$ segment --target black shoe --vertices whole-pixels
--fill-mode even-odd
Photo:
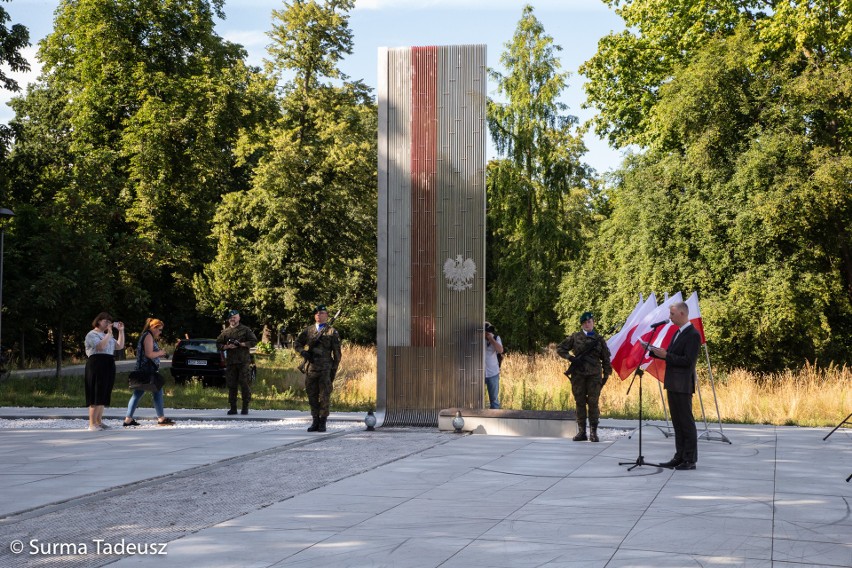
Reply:
[[[163,418],[163,420],[158,420],[157,423],[158,426],[172,426],[176,425],[174,421],[168,418]]]
[[[243,415],[247,415],[249,413],[248,408],[249,407],[243,407],[241,411],[242,416]]]
[[[660,463],[659,465],[660,467],[669,468],[675,468],[685,462],[682,461],[684,460],[674,458],[669,461],[664,463]]]
[[[235,407],[232,407],[229,411],[228,409],[227,415],[236,415],[237,413],[237,411]]]
[[[139,424],[135,419],[132,419],[131,422],[123,422],[123,427],[131,427],[140,426],[140,422]]]
[[[309,432],[313,432],[318,431],[319,425],[319,418],[315,417],[313,419],[312,425],[307,428],[308,433]]]
[[[694,462],[683,462],[674,467],[675,470],[695,470],[696,468],[696,463]]]
[[[318,432],[326,432],[326,422],[327,418],[320,418],[319,421],[317,429]]]

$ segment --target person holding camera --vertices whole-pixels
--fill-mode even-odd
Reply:
[[[84,343],[87,357],[85,372],[85,396],[88,409],[90,431],[99,431],[108,427],[102,423],[104,408],[111,403],[111,395],[115,380],[116,369],[115,362],[115,352],[124,348],[125,344],[124,324],[120,322],[113,322],[112,316],[106,312],[100,312],[92,322],[93,329],[86,335]],[[113,330],[118,331],[118,339],[114,337]]]
[[[557,354],[571,362],[570,368],[564,372],[569,377],[576,406],[578,433],[573,437],[573,441],[599,441],[597,431],[600,414],[599,399],[602,388],[612,371],[609,349],[605,341],[594,329],[595,322],[592,312],[587,311],[582,314],[580,320],[582,330],[569,336],[558,345]],[[586,421],[588,415],[590,434],[586,436]]]
[[[501,407],[499,400],[500,357],[504,350],[502,342],[493,325],[486,321],[484,325],[485,349],[485,383],[488,395],[490,409],[500,409]]]
[[[298,354],[305,360],[299,368],[306,374],[305,384],[312,415],[312,423],[307,432],[325,432],[327,419],[330,409],[330,399],[333,388],[333,383],[341,358],[341,341],[337,330],[329,326],[327,308],[323,305],[317,305],[313,313],[315,322],[304,329],[293,343]]]
[[[219,349],[225,352],[226,360],[226,384],[229,390],[229,400],[230,408],[226,414],[234,416],[237,412],[236,400],[238,387],[241,391],[242,403],[241,414],[247,415],[251,396],[251,357],[250,348],[256,345],[257,339],[250,328],[240,323],[240,314],[238,310],[233,309],[228,312],[227,320],[228,325],[217,338],[216,342]]]
[[[168,354],[158,343],[164,328],[164,323],[156,318],[148,318],[144,326],[136,347],[136,371],[158,372],[161,358],[167,358]],[[173,426],[176,422],[164,416],[164,395],[163,386],[152,392],[153,403],[157,416],[157,426]],[[141,389],[133,389],[133,393],[129,401],[126,416],[123,422],[124,427],[134,427],[140,425],[133,416],[145,391]]]

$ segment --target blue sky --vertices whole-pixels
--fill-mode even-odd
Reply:
[[[591,111],[580,108],[585,96],[582,86],[583,78],[576,73],[580,65],[595,53],[599,38],[614,30],[624,28],[620,18],[598,0],[533,0],[529,2],[514,0],[356,0],[356,9],[349,15],[355,43],[354,53],[342,63],[343,72],[375,88],[377,48],[419,45],[487,44],[489,67],[500,70],[499,58],[516,27],[524,4],[530,3],[546,31],[562,49],[560,57],[564,69],[570,72],[569,87],[562,98],[571,113],[584,121],[591,116]],[[265,56],[269,39],[266,33],[271,27],[271,11],[283,7],[282,0],[225,0],[226,20],[217,23],[217,32],[226,39],[241,44],[248,50],[250,63],[260,64]],[[21,23],[29,28],[33,45],[25,53],[33,68],[34,73],[16,77],[22,85],[34,79],[39,65],[35,58],[37,42],[52,31],[54,11],[59,0],[12,0],[3,4],[13,23]],[[621,154],[590,133],[585,140],[589,150],[584,160],[600,172],[615,169],[621,160]],[[0,121],[7,122],[13,115],[5,104],[11,94],[0,91]],[[495,96],[493,83],[489,87],[490,95]]]

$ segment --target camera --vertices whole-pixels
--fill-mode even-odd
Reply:
[[[240,341],[236,339],[232,338],[229,338],[226,342],[226,344],[232,345],[237,347],[241,347]]]
[[[493,325],[489,324],[485,324],[484,331],[487,333],[496,334],[496,329]]]
[[[121,322],[114,322],[113,321],[112,326],[114,329],[119,329],[120,323]]]

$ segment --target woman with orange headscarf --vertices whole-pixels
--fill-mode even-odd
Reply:
[[[137,356],[136,371],[158,371],[161,357],[166,357],[168,353],[160,348],[158,341],[162,334],[164,323],[156,318],[148,318],[144,327],[137,346]],[[154,405],[158,418],[157,425],[164,426],[174,425],[174,421],[164,416],[163,387],[152,393]],[[140,389],[134,389],[133,394],[128,404],[127,414],[123,424],[126,427],[139,425],[133,415],[145,391]]]

